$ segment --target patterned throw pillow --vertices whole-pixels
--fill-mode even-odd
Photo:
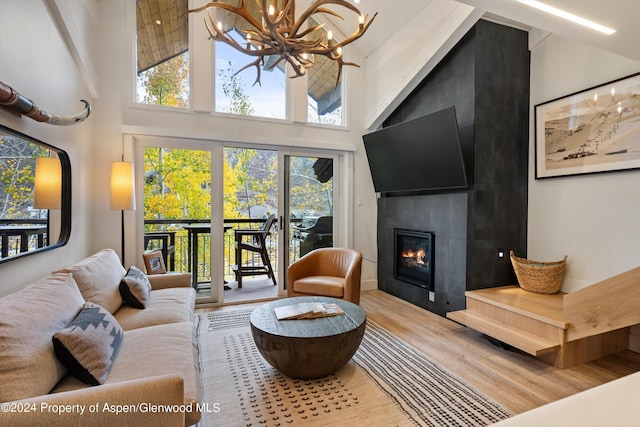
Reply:
[[[105,382],[110,371],[123,339],[123,330],[112,315],[108,311],[96,304],[87,302],[73,321],[64,329],[55,333],[53,337],[54,352],[58,358],[69,370],[71,374],[81,381],[90,385],[99,385]]]
[[[151,285],[146,275],[141,270],[134,266],[131,266],[126,274],[122,279],[119,287],[122,297],[127,304],[133,307],[142,309],[146,308],[151,289]]]

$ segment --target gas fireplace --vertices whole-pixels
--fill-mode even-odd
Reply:
[[[394,229],[394,249],[395,253],[394,266],[394,278],[401,281],[433,291],[434,287],[433,279],[434,275],[434,249],[435,239],[433,233],[427,232],[398,229]]]

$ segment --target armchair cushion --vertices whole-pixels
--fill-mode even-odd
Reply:
[[[151,285],[148,278],[141,270],[134,266],[131,266],[126,274],[122,279],[119,288],[124,301],[129,305],[136,308],[142,309],[146,308],[151,289]]]
[[[90,302],[85,304],[75,319],[65,328],[53,334],[53,344],[55,353],[59,360],[70,370],[71,374],[83,382],[90,385],[104,384],[120,347],[123,337],[123,330],[113,316],[103,308]]]
[[[295,281],[293,285],[295,291],[300,293],[339,298],[343,298],[344,294],[344,279],[339,277],[331,276],[312,276],[301,278]]]

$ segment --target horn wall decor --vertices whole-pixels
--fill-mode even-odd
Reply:
[[[0,81],[0,106],[4,107],[10,111],[19,115],[24,115],[36,121],[61,126],[77,124],[88,118],[91,112],[91,107],[88,101],[81,100],[85,107],[83,111],[73,116],[67,117],[56,116],[48,113],[42,110],[32,101],[19,93],[11,87]]]

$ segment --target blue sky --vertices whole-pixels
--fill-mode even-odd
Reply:
[[[254,116],[284,119],[286,114],[286,83],[287,79],[283,72],[276,68],[272,71],[261,70],[261,85],[252,86],[257,76],[255,67],[250,67],[236,75],[244,85],[245,93],[250,97],[250,101],[255,111]],[[228,68],[227,64],[231,61],[231,67],[235,72],[247,64],[253,62],[256,58],[244,54],[224,43],[216,42],[216,78],[219,74],[220,70]],[[223,92],[221,79],[216,79],[216,111],[227,111],[228,100]]]

